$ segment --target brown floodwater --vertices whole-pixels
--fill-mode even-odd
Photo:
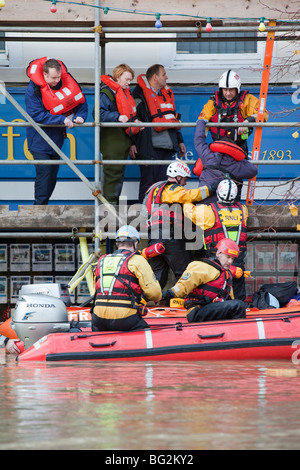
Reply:
[[[126,362],[30,363],[18,364],[12,356],[7,356],[6,363],[0,366],[0,389],[1,397],[0,420],[0,450],[29,449],[38,449],[153,450],[201,450],[300,449],[300,366],[287,362],[163,362],[155,363]]]

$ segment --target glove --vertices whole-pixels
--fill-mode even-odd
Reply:
[[[162,294],[162,300],[164,300],[168,305],[170,301],[170,300],[175,297],[175,293],[170,289],[166,291],[163,291]]]
[[[207,185],[209,191],[209,195],[215,194],[218,187],[220,181],[210,184]]]
[[[233,278],[240,279],[243,275],[245,279],[246,278],[250,277],[251,273],[250,271],[243,271],[243,269],[239,267],[235,266],[232,265],[230,268],[231,273],[233,277]]]

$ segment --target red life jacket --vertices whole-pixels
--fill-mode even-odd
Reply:
[[[162,123],[166,123],[179,122],[176,116],[174,95],[172,90],[167,85],[160,89],[161,95],[156,94],[151,88],[145,74],[138,75],[137,81],[138,85],[142,88],[143,92],[147,105],[151,118],[152,122]],[[155,127],[156,132],[160,132],[169,129],[165,127]]]
[[[151,227],[156,227],[160,232],[160,236],[164,229],[167,230],[166,222],[170,228],[170,237],[173,238],[175,228],[178,227],[178,233],[182,233],[183,227],[183,213],[181,204],[172,205],[162,202],[162,193],[166,186],[168,185],[175,188],[180,185],[175,183],[171,183],[167,181],[155,183],[147,190],[143,203],[146,206],[148,217],[146,224],[149,232],[151,231]]]
[[[128,268],[128,263],[132,256],[139,254],[128,250],[118,250],[111,254],[100,256],[95,273],[96,279],[96,284],[95,289],[96,293],[95,298],[95,306],[111,306],[127,308],[136,308],[141,299],[142,291],[137,278]],[[128,302],[123,304],[121,302],[113,304],[111,301],[108,305],[107,300],[114,300]]]
[[[114,97],[116,101],[117,109],[120,115],[127,115],[129,122],[138,122],[135,118],[137,113],[136,112],[136,104],[134,99],[132,96],[129,88],[124,89],[109,76],[107,75],[101,75],[101,81],[111,89],[115,92]],[[137,127],[130,127],[125,129],[125,132],[129,135],[133,135],[137,134],[141,129]]]
[[[76,81],[68,72],[63,62],[57,60],[61,66],[61,87],[57,90],[52,89],[45,81],[43,73],[43,65],[48,60],[47,56],[43,58],[37,59],[31,62],[27,68],[26,72],[28,76],[34,83],[40,87],[43,103],[46,109],[53,115],[70,115],[75,107],[85,102],[85,98],[78,83]]]
[[[230,238],[234,240],[239,247],[241,252],[246,250],[247,232],[242,205],[238,202],[236,202],[232,205],[223,205],[219,203],[212,203],[211,207],[215,215],[215,224],[212,228],[205,230],[204,239],[207,251],[216,251],[215,248],[219,241],[224,238]],[[233,214],[236,216],[231,218],[234,225],[227,226],[225,224],[225,220],[221,220],[224,216],[227,220],[226,221],[230,223],[230,219]],[[240,223],[234,224],[234,223],[238,217]]]
[[[241,109],[243,108],[243,102],[248,91],[244,91],[237,96],[237,99],[229,103],[220,98],[220,94],[217,90],[213,98],[216,110],[215,114],[211,117],[211,122],[219,122],[217,123],[226,122],[243,122],[244,118],[241,113]],[[232,138],[233,140],[237,140],[237,128],[230,129],[228,128],[224,129],[215,127],[211,127],[210,130],[213,140],[215,140],[225,136]]]
[[[203,258],[201,261],[216,268],[221,273],[216,279],[205,284],[199,286],[192,290],[188,297],[186,301],[186,306],[189,308],[194,302],[201,305],[205,305],[212,302],[228,300],[229,299],[232,286],[232,277],[231,273],[223,268],[216,259],[209,259]]]

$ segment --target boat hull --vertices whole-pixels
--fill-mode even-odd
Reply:
[[[87,360],[110,361],[179,361],[235,360],[254,359],[262,359],[291,360],[300,344],[300,312],[296,313],[266,314],[259,317],[251,317],[245,319],[196,324],[189,324],[185,319],[167,324],[162,318],[160,324],[154,319],[150,329],[130,332],[93,332],[89,329],[76,333],[69,332],[65,333],[51,334],[41,339],[18,357],[18,361],[82,361]]]

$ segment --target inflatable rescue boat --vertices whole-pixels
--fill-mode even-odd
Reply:
[[[128,360],[139,361],[176,361],[180,360],[189,361],[262,359],[291,360],[300,344],[300,308],[293,309],[280,309],[275,311],[250,311],[246,319],[204,323],[188,323],[183,312],[176,312],[176,316],[165,317],[161,314],[148,319],[149,329],[130,332],[106,332],[96,333],[87,328],[77,332],[52,333],[43,337],[18,356],[18,361],[81,361],[85,360],[118,361]]]
[[[58,296],[32,292],[28,288],[19,297],[10,325],[7,325],[22,343],[21,354],[17,357],[18,362],[33,361],[81,361],[85,360],[118,361],[130,360],[135,361],[190,361],[259,359],[292,360],[300,344],[300,307],[261,310],[249,309],[244,319],[219,321],[203,323],[188,323],[186,310],[182,308],[150,308],[146,317],[149,328],[130,332],[119,331],[113,332],[92,332],[89,307],[67,307],[63,299]]]

